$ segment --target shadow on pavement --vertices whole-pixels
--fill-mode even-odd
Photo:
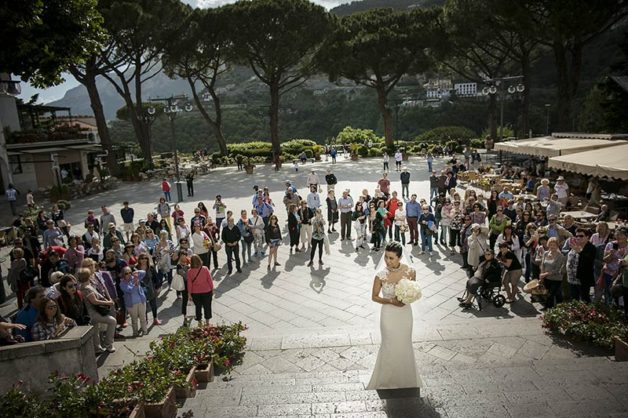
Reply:
[[[384,411],[388,417],[395,418],[420,417],[439,417],[442,415],[425,399],[420,397],[420,389],[416,388],[410,388],[406,389],[377,390],[378,397],[385,402]]]

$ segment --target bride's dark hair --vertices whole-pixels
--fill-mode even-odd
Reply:
[[[399,242],[395,241],[392,241],[387,244],[384,251],[395,253],[399,259],[402,255],[403,251],[403,247]]]

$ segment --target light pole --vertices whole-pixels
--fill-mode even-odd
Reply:
[[[177,115],[178,114],[184,111],[189,112],[193,110],[193,106],[188,102],[186,96],[173,96],[166,98],[160,98],[148,99],[151,101],[156,101],[165,102],[164,112],[170,121],[171,129],[172,141],[174,152],[175,171],[176,179],[176,185],[178,202],[183,201],[183,194],[179,168],[178,154],[174,121]],[[155,115],[157,110],[153,107],[149,107],[147,111],[149,115]],[[179,102],[185,102],[184,107],[179,107]]]
[[[499,93],[500,109],[500,121],[499,140],[501,141],[503,138],[504,110],[504,101],[506,92],[511,95],[525,91],[525,86],[520,81],[524,76],[511,76],[507,77],[497,78],[485,80],[486,85],[482,90],[483,95],[493,95]]]
[[[549,136],[550,126],[550,114],[551,104],[545,104],[546,112],[546,136]]]

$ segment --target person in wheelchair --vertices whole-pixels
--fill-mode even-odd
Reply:
[[[465,295],[459,299],[461,307],[468,308],[472,306],[473,299],[477,298],[478,305],[481,309],[481,295],[489,295],[495,287],[500,287],[502,271],[501,267],[495,258],[494,250],[490,249],[486,249],[480,258],[480,262],[471,278],[467,280]]]

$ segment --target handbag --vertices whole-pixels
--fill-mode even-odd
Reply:
[[[221,250],[222,249],[222,245],[219,243],[214,243],[212,247],[212,251],[217,252]]]
[[[109,316],[111,311],[111,306],[107,305],[92,305],[96,312],[101,315],[104,316]]]
[[[185,285],[184,280],[182,276],[178,274],[176,274],[173,278],[172,282],[171,283],[171,288],[176,291],[184,291],[185,289]]]
[[[243,236],[243,240],[248,244],[252,243],[254,241],[254,237],[252,233],[248,233],[250,234]]]

